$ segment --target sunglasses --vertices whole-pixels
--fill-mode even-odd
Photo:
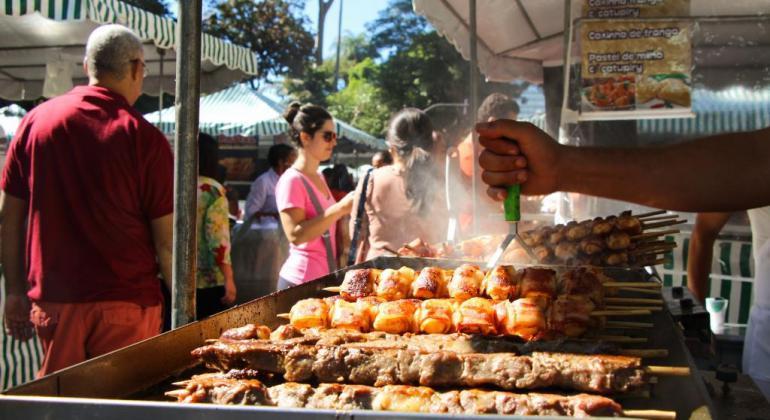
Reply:
[[[143,78],[146,78],[148,75],[149,74],[147,66],[145,62],[146,61],[144,61],[140,59],[134,59],[129,61],[131,63],[132,63],[136,62],[142,65],[143,71]]]
[[[321,135],[325,142],[330,143],[335,140],[337,139],[337,133],[333,131],[325,131],[321,133]]]

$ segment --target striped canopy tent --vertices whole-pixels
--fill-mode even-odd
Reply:
[[[284,107],[249,86],[249,83],[241,83],[218,92],[201,97],[200,102],[200,131],[219,137],[266,137],[284,134],[288,131],[288,125],[281,115]],[[337,133],[342,140],[339,145],[343,149],[347,146],[352,147],[359,146],[378,150],[386,148],[384,140],[376,138],[344,122],[336,120]],[[169,107],[160,111],[144,115],[146,119],[157,126],[168,136],[173,135],[175,128],[175,107]]]
[[[695,118],[685,119],[654,119],[637,121],[637,132],[641,135],[668,135],[673,134],[682,137],[713,135],[726,132],[735,132],[756,130],[770,126],[770,88],[754,90],[743,87],[734,87],[723,90],[715,91],[694,88],[692,101]]]
[[[693,89],[693,95],[692,108],[695,114],[695,118],[655,119],[649,119],[637,120],[637,133],[642,136],[673,136],[679,138],[699,137],[729,132],[750,131],[770,127],[770,88],[755,90],[742,87],[733,87],[717,91],[702,89]],[[521,113],[521,120],[530,122],[542,129],[545,127],[545,113],[541,111],[532,113]]]
[[[145,41],[144,54],[149,74],[144,83],[144,92],[156,95],[162,90],[173,94],[175,87],[177,24],[174,20],[156,15],[117,0],[0,0],[0,97],[10,100],[36,99],[63,93],[71,85],[85,84],[87,80],[81,67],[88,35],[100,24],[118,23],[127,26]],[[255,54],[248,49],[203,33],[202,38],[201,92],[212,92],[257,73],[257,60]]]

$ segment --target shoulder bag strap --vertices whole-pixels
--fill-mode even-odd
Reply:
[[[359,237],[361,233],[361,219],[364,212],[369,178],[374,168],[370,168],[366,173],[363,183],[361,193],[359,199],[354,222],[354,228],[352,234],[350,252],[348,256],[348,265],[353,265],[355,262],[359,244]]]
[[[326,249],[328,267],[330,273],[336,272],[336,263],[331,241],[330,230],[327,230],[321,235]],[[312,204],[319,216],[323,214],[324,210],[310,183],[305,178],[303,174],[300,178],[305,186]]]

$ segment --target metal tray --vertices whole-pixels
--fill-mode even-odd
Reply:
[[[395,268],[407,266],[417,269],[429,266],[454,268],[465,261],[402,257],[380,257],[375,259],[341,270],[300,286],[277,292],[233,308],[216,315],[105,355],[92,359],[21,386],[8,390],[0,399],[0,418],[106,418],[124,418],[133,420],[140,416],[155,418],[180,418],[233,419],[245,416],[252,418],[272,418],[279,413],[289,414],[293,418],[311,416],[315,418],[441,418],[446,416],[362,411],[343,412],[309,409],[285,410],[268,407],[227,407],[208,405],[189,405],[147,400],[148,390],[168,382],[196,366],[196,362],[189,353],[209,338],[216,338],[226,329],[250,323],[263,324],[273,328],[285,322],[276,317],[277,313],[287,312],[296,301],[303,298],[325,295],[324,287],[340,284],[346,271],[358,268]],[[661,378],[654,388],[650,398],[615,398],[629,409],[647,409],[676,410],[679,418],[689,418],[695,410],[709,410],[710,401],[697,370],[683,343],[682,335],[665,310],[653,314],[654,329],[649,332],[649,341],[643,347],[668,349],[670,355],[664,360],[649,359],[650,364],[690,366],[693,375],[686,377]],[[612,269],[608,274],[617,279],[631,281],[652,280],[644,270]],[[498,416],[482,416],[487,419]]]

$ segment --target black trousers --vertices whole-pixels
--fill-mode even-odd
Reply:
[[[227,307],[221,302],[221,298],[225,295],[225,286],[215,286],[217,287],[205,288],[196,290],[196,311],[197,317],[195,318],[199,320],[222,311]]]

